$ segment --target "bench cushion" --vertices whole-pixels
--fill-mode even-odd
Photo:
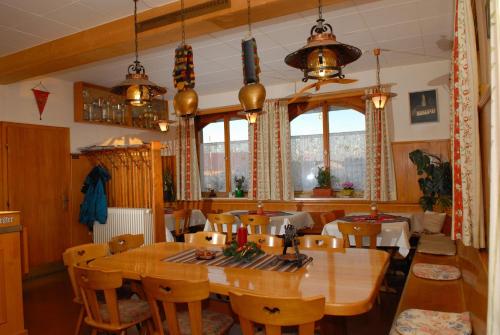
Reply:
[[[459,279],[461,275],[460,271],[457,267],[449,265],[434,264],[426,263],[418,263],[413,266],[413,272],[415,276],[426,279],[437,280],[454,280]]]
[[[409,309],[402,312],[394,323],[390,334],[393,335],[472,335],[472,330],[469,312],[461,313],[449,313],[417,309]]]
[[[443,255],[454,256],[456,253],[456,247],[455,242],[450,237],[440,234],[434,235],[422,235],[420,238],[419,243],[417,248],[417,252],[421,253],[425,253],[437,255]]]

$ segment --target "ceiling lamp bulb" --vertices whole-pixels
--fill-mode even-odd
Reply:
[[[378,93],[374,93],[374,94],[371,99],[373,104],[376,109],[384,109],[386,103],[388,98],[387,94],[383,93],[384,92],[380,92]]]
[[[131,105],[134,106],[143,106],[147,104],[150,100],[150,95],[149,90],[146,86],[136,85],[132,85],[127,88],[126,93],[126,102]]]
[[[167,132],[169,129],[169,127],[172,122],[168,120],[159,120],[158,123],[158,125],[161,131],[163,132]]]
[[[259,114],[258,112],[248,112],[250,113],[245,113],[245,116],[249,124],[255,124],[257,120],[257,118]]]
[[[342,68],[346,65],[358,59],[362,53],[360,49],[356,47],[338,42],[333,32],[332,26],[324,21],[322,17],[322,10],[321,1],[319,1],[319,17],[311,30],[310,36],[307,40],[307,44],[300,49],[287,55],[285,59],[285,63],[292,67],[302,70],[304,74],[303,81],[305,82],[310,79],[319,80],[324,80],[336,78],[344,78],[342,72]]]

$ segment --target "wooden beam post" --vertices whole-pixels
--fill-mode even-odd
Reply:
[[[151,142],[151,177],[153,201],[152,205],[154,222],[155,242],[166,242],[165,223],[164,212],[163,189],[162,161],[161,158],[161,142]]]

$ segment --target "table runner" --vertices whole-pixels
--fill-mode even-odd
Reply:
[[[264,215],[268,217],[285,216],[290,216],[294,214],[290,213],[281,211],[264,211]],[[257,211],[255,210],[251,210],[249,211],[231,211],[231,214],[236,216],[239,217],[242,215],[257,215]]]
[[[164,262],[199,264],[210,266],[241,268],[264,270],[268,271],[289,272],[296,272],[299,268],[294,263],[278,261],[276,255],[266,254],[259,255],[249,262],[243,261],[236,261],[231,257],[224,256],[222,251],[216,251],[216,258],[209,260],[197,259],[195,254],[196,250],[194,249],[189,249],[163,259]],[[312,257],[308,257],[303,263],[302,267],[304,267],[313,260]]]
[[[339,221],[350,222],[365,222],[365,221],[377,223],[394,223],[404,221],[408,221],[406,222],[410,223],[410,219],[406,217],[393,215],[389,214],[378,214],[376,218],[374,218],[369,215],[351,215],[342,217],[338,219]]]

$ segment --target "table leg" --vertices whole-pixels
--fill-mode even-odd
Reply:
[[[320,329],[320,335],[331,335],[333,334],[338,335],[347,335],[347,322],[346,317],[342,316],[332,316],[326,315],[319,321]]]

